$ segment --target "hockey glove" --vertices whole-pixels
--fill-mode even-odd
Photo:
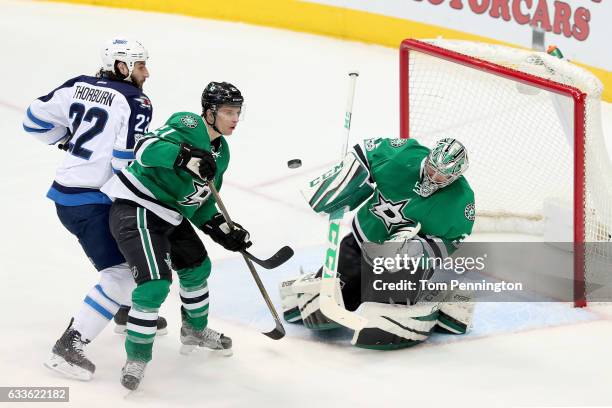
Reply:
[[[180,146],[180,151],[174,164],[175,167],[185,170],[193,176],[205,180],[211,180],[214,178],[216,170],[216,164],[214,158],[210,152],[195,148],[183,142]]]
[[[234,229],[231,229],[221,213],[216,213],[210,220],[200,227],[202,231],[211,237],[214,241],[230,251],[241,251],[251,246],[250,237],[249,233],[240,225],[234,222]]]

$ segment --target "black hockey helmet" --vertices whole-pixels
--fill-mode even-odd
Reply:
[[[204,119],[216,132],[221,133],[221,131],[216,127],[217,114],[219,106],[224,105],[235,106],[242,107],[244,99],[240,91],[233,85],[227,82],[210,82],[205,88],[202,94],[201,100],[202,108],[202,116]],[[210,123],[206,113],[209,108],[212,111],[213,119]]]
[[[219,105],[242,106],[244,99],[240,91],[233,85],[227,82],[210,82],[205,88],[202,93],[201,102],[204,115],[207,109],[212,109],[213,113],[217,111]]]

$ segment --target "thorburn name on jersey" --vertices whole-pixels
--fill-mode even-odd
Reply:
[[[103,104],[108,106],[112,105],[115,94],[104,90],[91,88],[83,86],[76,86],[76,89],[73,98]]]

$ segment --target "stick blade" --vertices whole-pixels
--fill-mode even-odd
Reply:
[[[267,269],[273,269],[283,264],[287,261],[294,255],[294,251],[288,246],[284,246],[278,251],[274,255],[267,259],[260,259],[256,257],[247,251],[246,250],[242,251],[245,256],[255,263]]]
[[[270,338],[274,340],[278,340],[282,339],[285,335],[285,330],[281,323],[277,321],[275,329],[269,332],[264,332],[263,334]]]
[[[269,259],[270,261],[269,265],[270,264],[274,268],[279,266],[288,261],[294,254],[294,252],[292,248],[288,246],[284,246],[275,254]]]

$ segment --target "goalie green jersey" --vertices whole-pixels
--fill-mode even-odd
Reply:
[[[360,162],[367,167],[370,183],[375,186],[374,192],[359,209],[352,222],[353,233],[360,243],[366,241],[381,243],[387,240],[400,226],[413,225],[417,222],[421,223],[420,237],[428,242],[435,252],[441,250],[440,256],[450,255],[461,240],[471,233],[475,217],[474,194],[466,179],[462,176],[450,185],[440,189],[428,197],[422,197],[418,192],[423,163],[430,150],[413,139],[381,139],[366,139],[362,145],[355,146],[354,151]]]
[[[182,169],[176,169],[174,165],[180,150],[180,144],[185,143],[199,149],[212,152],[217,167],[214,184],[218,191],[221,187],[224,173],[228,167],[230,156],[228,144],[223,135],[211,143],[207,129],[201,117],[195,113],[185,112],[177,112],[171,116],[163,126],[137,140],[135,151],[135,161],[116,175],[100,189],[110,197],[131,200],[141,205],[173,225],[178,225],[185,216],[198,227],[205,223],[218,211],[210,191],[205,182]]]

